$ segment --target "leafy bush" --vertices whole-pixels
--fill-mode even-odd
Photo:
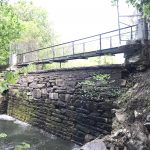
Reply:
[[[0,138],[6,138],[7,136],[7,134],[5,133],[0,133]]]
[[[7,90],[8,90],[8,85],[11,84],[15,84],[19,76],[17,72],[7,71],[8,72],[1,73],[0,77],[1,75],[0,82],[0,93],[2,93]]]

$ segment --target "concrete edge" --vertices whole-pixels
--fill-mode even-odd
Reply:
[[[67,68],[57,69],[43,70],[33,72],[29,72],[29,74],[38,74],[42,73],[57,72],[72,71],[88,70],[92,70],[103,69],[122,69],[126,67],[122,64],[114,64],[112,65],[105,65],[95,66],[85,67],[81,67]]]

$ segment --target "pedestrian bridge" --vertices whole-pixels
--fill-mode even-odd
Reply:
[[[80,59],[86,59],[90,57],[102,56],[105,55],[109,54],[114,55],[114,54],[123,53],[127,50],[133,49],[137,49],[138,45],[134,42],[132,42],[137,40],[137,25],[132,25],[134,26],[131,26],[115,30],[95,35],[76,40],[52,46],[39,49],[36,49],[31,51],[21,50],[22,53],[17,52],[17,66],[19,67],[26,66],[30,64],[46,64],[54,62],[58,62],[60,63],[65,62],[69,60]]]

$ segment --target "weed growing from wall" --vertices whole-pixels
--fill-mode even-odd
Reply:
[[[117,97],[120,93],[118,89],[111,88],[110,83],[111,79],[109,78],[111,77],[110,74],[96,74],[90,78],[87,79],[79,83],[78,83],[81,87],[82,85],[82,92],[81,94],[84,99],[91,100],[98,100],[103,99],[104,95],[107,95],[107,97]]]
[[[2,93],[7,90],[8,90],[8,85],[11,84],[15,84],[19,76],[18,73],[11,71],[7,71],[5,72],[0,74],[0,93]]]

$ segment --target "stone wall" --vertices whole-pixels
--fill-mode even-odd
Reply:
[[[31,73],[26,76],[22,76],[18,81],[16,85],[10,87],[8,95],[9,102],[8,103],[8,114],[31,124],[63,138],[68,140],[72,140],[79,143],[83,143],[88,138],[93,138],[102,135],[102,136],[110,133],[112,128],[112,118],[113,116],[112,109],[115,108],[115,99],[117,98],[120,88],[121,74],[122,66],[116,65],[112,66],[91,67],[71,69],[53,70],[42,72],[37,72]]]
[[[7,112],[7,107],[8,103],[7,94],[5,92],[4,94],[0,94],[0,114],[6,114]]]
[[[0,114],[5,114],[7,112],[7,108],[8,102],[6,91],[2,94],[0,94]],[[7,67],[8,69],[8,65],[0,65],[0,79],[1,81],[1,77],[3,73],[6,69]]]

